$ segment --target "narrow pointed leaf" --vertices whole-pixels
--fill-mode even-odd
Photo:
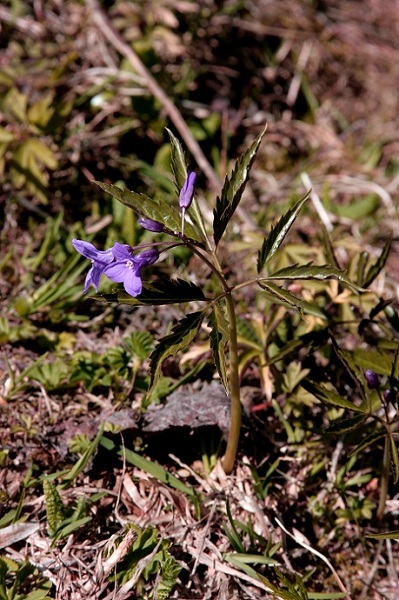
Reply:
[[[365,416],[361,414],[358,414],[353,417],[349,418],[344,418],[335,420],[326,430],[326,433],[337,435],[339,436],[345,433],[351,432],[357,430],[364,422]]]
[[[111,195],[123,204],[132,208],[139,215],[153,220],[164,225],[168,229],[176,233],[181,233],[181,217],[180,213],[175,207],[170,205],[165,202],[152,199],[144,194],[140,194],[129,190],[123,190],[116,186],[99,182],[95,182],[102,189]],[[185,227],[185,236],[196,241],[201,241],[195,229],[190,223],[186,222]]]
[[[338,268],[340,268],[340,265],[335,254],[333,244],[331,240],[330,235],[324,223],[320,219],[319,225],[321,229],[322,239],[323,244],[326,256],[329,263],[334,265]]]
[[[342,397],[335,392],[326,388],[323,386],[311,381],[307,380],[302,382],[302,386],[309,392],[311,393],[322,402],[338,407],[348,409],[357,412],[365,414],[366,412],[363,408],[356,405],[348,399]]]
[[[175,354],[179,351],[187,347],[194,338],[200,327],[205,314],[202,310],[198,312],[192,313],[185,316],[182,320],[177,323],[170,334],[161,339],[154,350],[151,355],[151,380],[149,394],[152,390],[160,375],[162,364],[166,358]]]
[[[264,239],[261,249],[258,253],[258,257],[257,266],[258,272],[259,274],[266,262],[270,260],[275,254],[285,238],[294,222],[305,201],[309,198],[310,191],[304,197],[299,200],[296,204],[283,215],[275,226],[271,228],[270,233]]]
[[[133,297],[123,291],[110,294],[97,294],[92,297],[95,299],[107,303],[118,303],[130,305],[162,305],[187,302],[194,301],[207,301],[201,288],[190,282],[180,279],[175,280],[166,278],[151,283],[143,282],[143,291],[139,296]]]
[[[354,449],[349,452],[348,456],[351,456],[355,454],[360,454],[368,447],[372,445],[379,440],[383,438],[387,435],[386,431],[382,429],[378,429],[378,430],[373,432],[365,437],[360,444],[355,447]]]
[[[167,128],[166,129],[169,136],[171,144],[171,165],[175,182],[177,192],[182,188],[186,180],[187,176],[187,170],[185,158],[184,151],[180,142],[176,136]]]
[[[392,242],[392,235],[390,235],[381,253],[376,261],[368,270],[364,277],[364,279],[362,282],[362,286],[365,288],[369,286],[374,280],[378,275],[383,268],[385,264],[389,254],[391,248]]]
[[[399,530],[395,531],[390,531],[372,534],[366,534],[365,538],[380,539],[398,539],[399,541]]]
[[[222,382],[227,394],[229,393],[226,367],[225,346],[229,338],[229,326],[223,309],[219,303],[215,303],[208,324],[211,328],[210,343],[212,349],[214,362]]]
[[[271,301],[284,306],[290,309],[295,309],[301,314],[303,314],[304,302],[288,291],[270,282],[266,283],[262,282],[259,282],[259,286],[264,290]]]
[[[262,139],[265,133],[266,127],[259,135],[253,143],[237,161],[234,169],[230,177],[226,176],[220,198],[218,197],[216,201],[216,206],[214,210],[214,220],[213,224],[215,245],[218,244],[226,228],[240,201],[248,180],[250,171]]]
[[[270,282],[266,283],[260,281],[259,285],[264,291],[266,296],[268,296],[271,302],[277,303],[292,309],[296,309],[301,315],[308,314],[322,319],[327,321],[327,316],[316,304],[305,301],[292,294],[287,290]]]
[[[339,281],[347,286],[356,293],[363,290],[351,281],[346,272],[339,269],[332,265],[314,265],[310,263],[307,264],[298,266],[297,264],[281,269],[274,273],[263,279],[264,282],[281,279],[288,280],[309,280],[313,279],[318,280],[334,279]]]

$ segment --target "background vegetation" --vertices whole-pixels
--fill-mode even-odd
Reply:
[[[397,406],[398,378],[398,250],[397,191],[399,179],[398,44],[395,0],[255,1],[118,0],[114,1],[9,0],[0,6],[0,470],[0,598],[273,598],[396,598],[398,587]],[[91,182],[96,180],[177,202],[171,177],[168,127],[183,141],[190,166],[198,172],[198,194],[205,220],[210,220],[220,183],[236,157],[252,143],[267,121],[268,129],[225,249],[225,262],[238,283],[256,269],[256,253],[267,231],[311,186],[312,196],[274,262],[276,269],[298,262],[330,263],[347,270],[353,281],[368,291],[358,295],[334,282],[293,283],[288,289],[318,309],[304,315],[253,290],[243,289],[238,302],[241,379],[245,418],[237,467],[232,477],[225,476],[217,459],[223,453],[220,389],[211,361],[206,327],[188,352],[168,360],[152,396],[148,399],[149,359],[155,340],[183,316],[186,306],[137,307],[102,304],[81,294],[87,263],[71,248],[74,236],[107,248],[117,240],[134,245],[151,238],[137,226],[135,215]],[[172,272],[208,289],[210,275],[187,250],[177,250],[145,272],[150,280]],[[183,404],[193,412],[190,428],[177,421]],[[195,412],[207,408],[206,427],[195,427]],[[366,369],[378,373],[380,387],[367,385]],[[111,292],[115,285],[103,280],[101,292]]]

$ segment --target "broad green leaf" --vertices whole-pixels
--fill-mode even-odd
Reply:
[[[197,333],[201,325],[204,315],[204,311],[199,311],[187,315],[175,325],[171,333],[160,340],[151,355],[151,373],[150,392],[159,378],[162,364],[166,358],[175,354],[189,345]]]
[[[214,210],[214,219],[213,224],[215,245],[218,244],[226,228],[240,201],[248,180],[250,171],[262,139],[266,131],[266,127],[258,136],[253,143],[236,162],[235,167],[230,177],[226,176],[220,198],[218,197],[216,201],[216,206]]]
[[[213,306],[208,324],[211,328],[210,339],[210,343],[213,353],[214,362],[222,382],[227,394],[229,393],[226,367],[225,346],[229,338],[229,328],[225,313],[218,301]]]
[[[264,239],[261,249],[258,253],[258,259],[257,264],[258,274],[262,270],[266,262],[270,260],[275,254],[285,238],[294,222],[305,201],[309,198],[309,192],[290,209],[283,215],[275,226],[271,228],[270,233]]]
[[[351,281],[346,272],[339,269],[332,265],[314,265],[311,263],[304,265],[297,265],[297,264],[281,269],[260,281],[266,281],[282,279],[287,280],[306,280],[313,279],[318,280],[335,279],[346,285],[355,292],[362,291],[359,287]]]
[[[95,182],[99,187],[122,203],[134,209],[140,216],[144,216],[164,225],[168,229],[175,233],[181,233],[181,216],[179,212],[175,207],[171,206],[165,202],[152,199],[144,194],[140,194],[129,190],[123,190],[116,186],[99,182]],[[185,236],[196,241],[201,241],[195,229],[190,223],[185,222]]]
[[[307,380],[301,383],[307,392],[311,393],[322,402],[333,405],[337,407],[348,409],[357,412],[361,413],[366,414],[366,411],[345,398],[342,397],[335,392],[326,388],[320,384]]]
[[[162,279],[153,283],[143,282],[143,292],[137,297],[133,297],[123,291],[103,295],[97,294],[93,296],[94,299],[109,303],[119,303],[131,305],[161,305],[188,302],[195,300],[200,301],[208,301],[201,288],[190,282],[180,279]]]
[[[376,261],[367,271],[362,282],[362,287],[366,288],[371,284],[378,275],[385,265],[387,259],[392,245],[392,234],[390,234],[386,243],[381,253]]]

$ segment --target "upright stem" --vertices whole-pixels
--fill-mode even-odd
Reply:
[[[390,439],[388,434],[385,437],[383,458],[382,471],[380,481],[380,486],[379,501],[376,514],[377,519],[380,523],[383,520],[385,509],[388,492],[388,488],[390,472]]]
[[[213,262],[206,257],[194,244],[188,244],[192,251],[200,257],[212,270],[218,278],[222,285],[225,295],[229,325],[229,374],[230,392],[231,420],[227,443],[226,451],[222,461],[222,466],[227,475],[233,470],[238,447],[241,425],[241,409],[238,352],[237,332],[235,308],[232,294],[232,290],[228,285],[214,251],[212,255]]]
[[[227,475],[233,470],[238,447],[241,425],[241,415],[240,388],[238,362],[238,351],[237,336],[236,319],[234,303],[231,292],[226,295],[226,300],[229,324],[229,355],[230,371],[229,376],[230,384],[231,422],[228,437],[225,455],[222,461],[222,466]]]

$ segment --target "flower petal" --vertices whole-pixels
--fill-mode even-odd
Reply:
[[[127,269],[127,271],[124,280],[124,287],[127,293],[133,297],[138,296],[142,291],[142,283],[141,278],[139,274],[139,270],[133,269]]]
[[[93,261],[97,260],[103,263],[108,264],[114,260],[112,249],[108,249],[104,251],[100,251],[96,249],[94,245],[89,242],[83,240],[73,239],[72,244],[75,250],[86,258]]]
[[[132,258],[132,247],[127,244],[122,244],[118,242],[115,242],[114,247],[113,245],[112,251],[115,257],[116,261],[124,261],[131,260]]]
[[[103,270],[103,274],[107,276],[111,281],[120,283],[124,281],[126,276],[129,271],[133,270],[133,267],[129,269],[130,268],[126,265],[126,261],[119,261],[109,265]]]

